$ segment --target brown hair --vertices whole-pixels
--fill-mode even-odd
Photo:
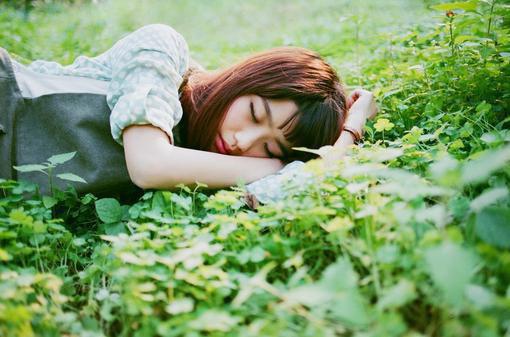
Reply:
[[[315,149],[325,145],[332,145],[339,137],[346,115],[346,99],[344,87],[334,69],[321,58],[319,54],[300,47],[279,47],[252,56],[222,71],[214,72],[197,72],[188,82],[187,75],[180,89],[181,95],[180,99],[184,112],[182,121],[185,130],[181,130],[185,146],[201,150],[209,149],[231,103],[239,96],[253,94],[269,99],[289,99],[295,102],[298,107],[297,113],[286,122],[289,123],[296,119],[289,133],[285,133],[286,140],[296,147],[305,147]],[[293,160],[307,160],[317,157],[310,153],[292,150],[290,155],[282,160],[289,162]]]

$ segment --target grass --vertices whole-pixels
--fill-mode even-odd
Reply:
[[[284,44],[298,45],[317,50],[334,65],[350,89],[360,85],[374,91],[381,109],[377,121],[367,124],[365,146],[352,149],[342,162],[312,161],[306,165],[314,178],[287,183],[289,194],[284,200],[252,210],[242,203],[242,187],[210,194],[200,186],[194,189],[183,187],[179,192],[149,191],[133,205],[122,205],[116,199],[74,195],[72,189],[45,196],[34,195],[35,186],[28,182],[0,181],[0,335],[17,336],[396,336],[510,336],[510,209],[509,205],[510,119],[510,50],[508,6],[501,1],[473,1],[442,4],[438,1],[320,1],[269,2],[105,1],[65,5],[53,2],[37,5],[24,22],[22,12],[0,5],[0,43],[20,60],[49,59],[69,64],[78,54],[95,55],[107,49],[116,39],[146,23],[163,22],[173,26],[187,38],[192,56],[209,69],[225,66],[253,52]]]

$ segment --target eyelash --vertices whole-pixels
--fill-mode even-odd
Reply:
[[[270,159],[271,158],[275,158],[277,156],[275,156],[269,151],[267,143],[264,143],[264,147]]]
[[[257,123],[258,123],[258,121],[255,116],[253,102],[250,102],[250,104],[251,114],[254,122]]]
[[[250,107],[252,118],[255,123],[259,123],[255,116],[254,107],[253,102],[250,102]],[[267,154],[268,154],[269,158],[274,158],[277,156],[275,156],[270,152],[268,148],[268,144],[266,143],[264,143],[264,147]]]

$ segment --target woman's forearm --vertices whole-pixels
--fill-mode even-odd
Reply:
[[[173,146],[164,132],[154,126],[134,126],[124,130],[123,139],[127,165],[130,176],[134,183],[143,188],[172,189],[178,184],[192,185],[198,182],[206,184],[211,188],[221,188],[235,185],[241,181],[248,183],[277,172],[283,167],[282,163],[277,159],[231,156]]]
[[[357,89],[352,92],[348,98],[348,109],[347,118],[345,122],[345,127],[349,127],[359,132],[361,136],[367,119],[374,118],[378,111],[377,105],[375,101],[373,93],[363,89]],[[334,146],[341,151],[334,151],[341,156],[344,154],[348,147],[354,143],[354,136],[349,132],[342,131]]]
[[[350,145],[354,144],[354,139],[352,135],[348,132],[346,132],[342,131],[339,138],[337,140],[334,145],[336,148],[344,150],[348,148]]]
[[[284,166],[277,159],[232,156],[215,153],[184,148],[175,146],[169,144],[156,150],[158,154],[158,158],[148,172],[144,188],[169,189],[180,183],[187,185],[191,185],[200,182],[205,184],[212,188],[222,188],[232,186],[242,181],[248,183],[277,172]]]
[[[362,114],[358,113],[350,113],[346,121],[345,125],[355,129],[359,131],[360,133],[363,128],[365,124],[366,119]],[[354,144],[354,138],[352,134],[343,130],[334,145],[334,147],[343,150],[340,152],[344,152],[350,145]]]

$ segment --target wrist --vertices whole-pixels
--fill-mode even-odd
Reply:
[[[363,137],[363,129],[359,130],[355,128],[351,127],[347,125],[344,125],[343,128],[342,132],[346,132],[350,134],[352,137],[354,145],[360,143]]]

